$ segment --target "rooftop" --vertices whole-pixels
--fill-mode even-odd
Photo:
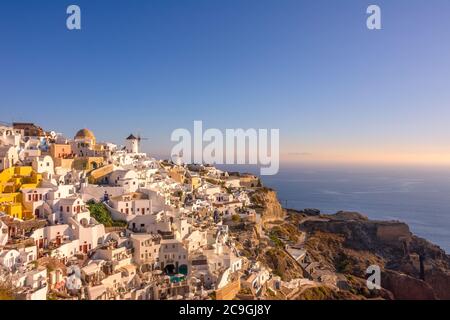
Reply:
[[[76,133],[74,139],[84,139],[86,138],[91,139],[95,139],[95,136],[91,130],[85,128],[80,130]]]

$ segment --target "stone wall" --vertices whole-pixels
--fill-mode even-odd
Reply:
[[[382,224],[377,226],[377,230],[376,234],[378,239],[385,242],[407,241],[411,239],[411,234],[408,225],[401,223],[391,223],[387,224]]]

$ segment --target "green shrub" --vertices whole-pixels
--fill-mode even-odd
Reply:
[[[284,247],[284,244],[278,237],[275,233],[271,233],[269,237],[272,242],[278,247]]]
[[[102,203],[96,203],[90,200],[87,204],[92,217],[97,221],[102,224],[106,227],[124,227],[128,224],[127,223],[122,221],[117,221],[113,220],[110,214],[106,208]]]

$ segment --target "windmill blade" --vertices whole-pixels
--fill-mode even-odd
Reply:
[[[142,140],[150,140],[148,138],[142,137],[140,133],[139,132],[137,138],[139,142]]]

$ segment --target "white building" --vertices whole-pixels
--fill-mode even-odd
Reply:
[[[162,239],[160,244],[159,263],[160,268],[169,274],[173,274],[177,273],[188,274],[189,269],[188,264],[188,252],[183,243],[178,240],[174,239]]]
[[[126,142],[126,148],[128,153],[132,153],[135,154],[139,153],[139,138],[135,137],[133,134],[129,134],[131,135],[127,137]]]
[[[46,300],[47,296],[48,289],[47,280],[47,269],[43,267],[30,271],[20,272],[13,275],[12,281],[14,286],[18,288],[18,295],[27,300]]]
[[[0,264],[8,270],[11,271],[17,267],[19,265],[20,261],[20,254],[17,250],[13,249],[9,249],[11,250],[4,250],[0,252]]]
[[[136,192],[139,187],[139,180],[136,171],[132,170],[115,170],[109,175],[108,180],[110,184],[110,185],[114,186],[123,187],[125,191],[130,193],[132,192]]]
[[[114,197],[110,199],[111,207],[123,214],[130,215],[142,215],[149,214],[153,213],[152,201],[146,194],[135,192],[129,193]]]
[[[149,234],[131,234],[130,237],[134,251],[133,252],[133,259],[136,264],[140,265],[145,264],[149,265],[152,270],[157,266],[158,266],[159,260],[160,246],[161,238],[159,235]]]
[[[0,171],[14,166],[19,159],[18,153],[16,148],[13,146],[10,145],[6,146],[0,146]]]
[[[45,177],[50,180],[55,173],[54,168],[54,162],[51,156],[47,155],[42,155],[44,156],[33,157],[32,162],[32,166],[34,171],[38,173],[46,174]]]
[[[7,146],[5,145],[10,145],[15,147],[19,147],[21,140],[22,137],[20,131],[16,132],[13,127],[0,125],[0,145]]]

